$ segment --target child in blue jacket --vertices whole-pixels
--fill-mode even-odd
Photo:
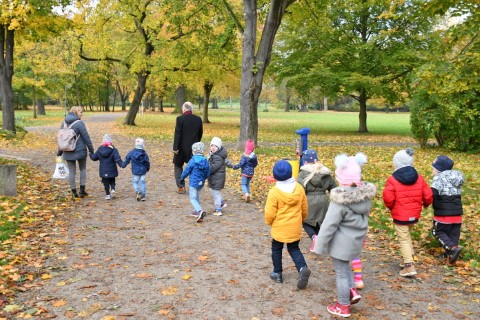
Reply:
[[[234,166],[230,161],[226,161],[226,166],[235,170],[241,168],[241,187],[244,201],[248,203],[251,199],[250,182],[254,175],[255,168],[258,164],[257,155],[254,153],[255,145],[253,140],[250,139],[246,141],[245,147],[245,151],[242,155],[240,162]]]
[[[183,185],[186,177],[190,176],[189,181],[189,194],[191,203],[195,210],[190,214],[197,218],[197,222],[201,222],[207,213],[202,210],[200,202],[200,192],[204,185],[206,180],[210,174],[209,162],[203,154],[205,151],[205,145],[201,142],[197,142],[192,145],[192,149],[193,155],[180,177],[180,180]]]
[[[134,189],[136,193],[136,201],[145,201],[146,197],[146,174],[150,169],[150,163],[149,158],[147,154],[144,149],[144,140],[141,138],[137,138],[135,141],[135,148],[128,153],[125,160],[120,167],[125,168],[132,161],[132,166],[131,168],[133,176],[132,177],[132,184]]]

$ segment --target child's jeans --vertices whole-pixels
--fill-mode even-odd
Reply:
[[[350,288],[355,288],[353,273],[352,272],[349,261],[340,260],[332,257],[332,259],[334,266],[336,275],[336,279],[337,293],[338,303],[344,305],[350,305]]]
[[[103,183],[106,195],[110,195],[110,190],[114,190],[115,188],[115,177],[111,177],[113,178],[102,178],[102,183]]]
[[[433,220],[433,226],[432,233],[435,238],[439,240],[445,250],[449,251],[453,246],[458,246],[460,235],[461,223],[446,224]]]
[[[303,224],[303,228],[306,233],[308,234],[309,238],[311,238],[319,233],[320,227],[318,224],[316,226],[312,226],[304,222]]]
[[[296,267],[297,271],[300,271],[301,268],[306,266],[306,262],[302,253],[299,247],[300,240],[291,243],[287,243],[287,249]],[[275,273],[282,273],[283,269],[282,264],[282,254],[284,243],[272,239],[272,260]]]
[[[133,175],[132,178],[132,184],[135,191],[140,193],[145,196],[146,194],[146,174],[141,176],[137,175]]]
[[[194,188],[190,186],[189,191],[189,195],[190,201],[196,212],[201,211],[202,209],[200,203],[200,193],[201,189]]]
[[[215,209],[216,211],[220,211],[222,210],[223,198],[221,194],[221,190],[218,190],[210,189],[214,200]]]
[[[415,225],[403,225],[395,224],[395,230],[399,241],[400,249],[403,259],[404,264],[410,263],[414,263],[413,256],[414,252],[413,250],[413,246],[411,236],[411,228]]]
[[[250,194],[250,182],[252,178],[253,177],[248,177],[242,176],[241,179],[241,185],[242,193],[245,194],[247,193]]]

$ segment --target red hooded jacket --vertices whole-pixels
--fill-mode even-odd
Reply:
[[[394,223],[398,224],[407,225],[417,223],[422,211],[422,207],[428,207],[433,201],[432,189],[428,186],[423,177],[416,172],[415,168],[408,166],[397,170],[387,179],[385,187],[383,191],[383,200],[386,207],[390,209]]]

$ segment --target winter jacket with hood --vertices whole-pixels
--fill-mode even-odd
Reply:
[[[420,217],[422,211],[422,207],[427,207],[432,203],[433,199],[432,190],[427,184],[422,176],[418,174],[414,167],[410,166],[406,166],[397,170],[387,179],[385,187],[383,191],[383,200],[386,207],[391,210],[391,215],[395,224],[409,225],[416,223]]]
[[[434,216],[460,216],[463,214],[463,210],[461,196],[461,188],[464,182],[463,176],[461,172],[456,170],[448,170],[439,173],[433,178],[431,187],[433,194],[433,202]]]
[[[90,154],[90,159],[94,161],[99,160],[100,163],[99,168],[99,174],[101,178],[110,178],[117,177],[118,173],[117,164],[121,166],[123,162],[116,148],[112,146],[103,146],[103,145],[98,148],[96,152]]]
[[[339,260],[350,261],[359,256],[363,246],[363,242],[367,232],[368,226],[368,218],[371,207],[371,199],[376,195],[376,186],[370,183],[364,182],[360,187],[348,187],[342,186],[332,189],[330,193],[330,203],[326,215],[316,239],[314,250],[316,254],[329,255]]]
[[[210,154],[209,162],[210,170],[210,175],[208,178],[208,184],[210,189],[216,190],[220,190],[224,188],[226,179],[226,168],[225,161],[228,155],[226,150],[223,146],[216,152]]]
[[[125,160],[120,167],[125,168],[131,161],[132,163],[131,169],[133,175],[141,176],[146,174],[150,169],[150,163],[149,158],[145,150],[141,149],[135,148],[128,153]]]
[[[210,170],[208,161],[203,155],[199,155],[195,154],[190,160],[181,175],[180,180],[184,180],[189,175],[189,186],[193,188],[200,189],[204,186],[204,181],[208,178],[210,174]]]
[[[93,145],[84,123],[74,112],[69,112],[65,117],[64,121],[61,125],[61,128],[64,128],[65,124],[68,126],[77,121],[71,128],[79,138],[78,139],[74,151],[58,151],[56,156],[63,156],[63,160],[78,160],[87,158],[87,148],[89,153],[93,153],[94,149]]]
[[[298,177],[298,182],[304,187],[308,202],[308,214],[304,222],[305,223],[314,227],[317,225],[321,225],[323,221],[329,205],[329,199],[327,193],[337,186],[334,179],[331,175],[331,171],[318,161],[317,163],[307,164],[301,167]]]
[[[265,206],[265,216],[264,216],[266,224],[271,226],[271,234],[272,238],[279,242],[286,243],[291,243],[301,239],[303,230],[302,223],[307,215],[308,209],[307,199],[303,187],[293,179],[288,183],[292,186],[287,190],[279,188],[278,184],[270,189]]]

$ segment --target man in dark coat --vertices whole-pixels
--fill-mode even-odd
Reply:
[[[185,193],[185,184],[179,179],[183,171],[183,165],[191,159],[192,155],[192,145],[197,142],[201,141],[203,133],[203,125],[202,120],[200,117],[193,114],[193,104],[190,102],[185,102],[182,107],[182,115],[176,118],[176,123],[173,147],[174,157],[173,156],[174,172],[177,188],[178,186],[178,193]]]

